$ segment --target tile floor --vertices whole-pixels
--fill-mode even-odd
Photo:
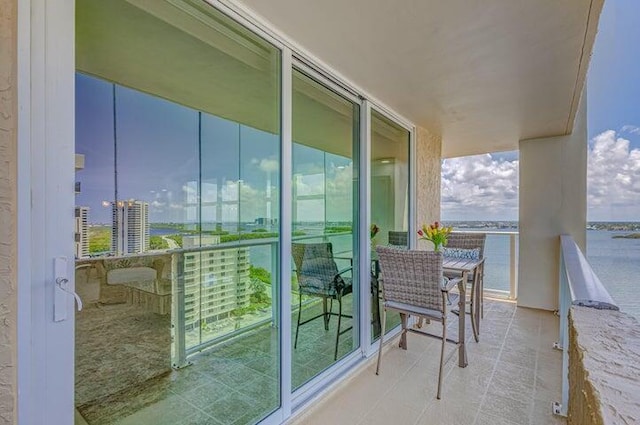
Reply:
[[[468,342],[468,368],[458,368],[456,356],[446,366],[442,400],[436,400],[437,372],[439,356],[439,341],[412,334],[408,336],[409,349],[405,351],[398,348],[397,337],[387,347],[383,357],[380,376],[375,375],[375,359],[370,359],[356,375],[289,422],[291,424],[339,424],[449,425],[533,425],[564,424],[565,420],[551,415],[551,403],[560,399],[561,353],[551,348],[557,336],[558,320],[552,313],[514,307],[514,303],[490,301],[485,304],[485,317],[482,322],[480,343]],[[449,329],[455,334],[456,320]],[[432,324],[434,333],[440,324]]]
[[[145,369],[141,362],[148,357],[149,345],[126,342],[127,328],[118,328],[119,335],[104,340],[102,331],[99,338],[87,338],[90,342],[94,339],[109,341],[110,350],[141,360],[137,363],[120,359],[114,362],[105,361],[105,345],[84,343],[77,349],[84,353],[81,359],[88,358],[87,367],[80,368],[76,395],[78,414],[77,425],[82,425],[81,417],[90,425],[119,424],[153,425],[170,424],[254,424],[278,407],[279,348],[277,330],[267,325],[189,357],[192,365],[180,370],[168,370],[151,378],[142,378],[133,383],[127,376],[140,376],[134,369]],[[324,330],[322,318],[301,326],[297,349],[293,350],[292,386],[297,388],[333,364],[337,319],[332,316],[328,331]],[[138,316],[131,318],[125,313],[132,309],[129,305],[124,304],[102,307],[126,322],[140,322]],[[353,340],[353,333],[349,331],[341,335],[338,354],[339,359],[351,352],[357,344]],[[321,304],[315,303],[304,308],[303,319],[314,316],[321,311]],[[389,316],[387,329],[399,323],[399,317]],[[352,319],[343,319],[341,329],[351,326]],[[113,328],[98,316],[97,322],[103,327]],[[344,305],[347,312],[351,311],[351,296]],[[292,317],[294,335],[297,312]],[[134,338],[140,333],[133,333],[128,339]],[[106,387],[119,389],[108,392]]]
[[[380,377],[374,374],[374,359],[366,360],[356,375],[292,421],[296,424],[460,424],[546,424],[565,423],[551,415],[551,402],[559,399],[560,353],[550,348],[557,335],[557,318],[551,313],[516,308],[513,303],[488,301],[482,323],[480,343],[468,342],[469,367],[458,369],[455,357],[447,363],[443,400],[435,399],[439,350],[438,341],[409,334],[409,351],[400,350],[395,339],[386,348]],[[90,424],[146,425],[177,424],[252,424],[278,407],[278,348],[276,331],[267,326],[192,357],[193,365],[150,380],[80,411]],[[332,364],[336,321],[332,319],[330,330],[326,333],[320,319],[301,328],[298,349],[293,352],[293,386],[299,386]],[[352,350],[352,335],[350,331],[341,337],[339,357]],[[449,331],[455,337],[458,321],[453,319]]]

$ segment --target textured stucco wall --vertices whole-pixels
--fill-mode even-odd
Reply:
[[[17,309],[16,266],[17,262],[16,233],[16,158],[17,151],[16,114],[16,22],[17,0],[0,0],[0,425],[16,423],[16,323]]]
[[[640,423],[640,324],[637,319],[623,312],[597,310],[583,307],[573,307],[570,314],[569,381],[570,387],[568,421],[569,425],[604,425]]]
[[[416,230],[423,224],[432,222],[440,219],[441,189],[441,137],[434,134],[423,128],[418,127],[416,130],[416,198]],[[432,249],[433,245],[425,241],[419,241],[418,246],[421,248]]]
[[[587,138],[586,129],[586,96],[583,94],[572,134],[565,136],[525,140],[520,142],[519,215],[518,305],[520,306],[550,310],[558,309],[559,252],[560,254],[559,235],[569,233],[585,253],[586,227],[586,199]]]

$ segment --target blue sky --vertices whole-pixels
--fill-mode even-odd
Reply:
[[[601,17],[588,75],[587,90],[589,160],[587,181],[588,191],[588,220],[599,221],[640,221],[640,24],[640,0],[606,0]],[[518,163],[517,152],[451,159],[443,161],[443,183],[442,220],[517,220],[518,188],[517,176]]]

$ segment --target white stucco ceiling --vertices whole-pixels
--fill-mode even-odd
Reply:
[[[420,126],[442,135],[444,157],[517,149],[519,140],[570,133],[587,69],[603,0],[403,0],[399,1],[379,0],[237,0],[237,4],[267,22],[294,45],[327,64],[355,85]]]

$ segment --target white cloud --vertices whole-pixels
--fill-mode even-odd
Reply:
[[[625,125],[621,128],[621,132],[624,132],[636,135],[640,135],[640,127],[632,125]]]
[[[631,149],[629,140],[621,137],[613,130],[608,130],[596,136],[590,141],[588,171],[588,194],[589,218],[595,220],[626,220],[637,219],[640,208],[640,149]],[[622,131],[633,133],[634,131],[623,127]],[[636,128],[640,134],[640,129]]]
[[[442,171],[442,212],[443,220],[517,219],[518,195],[518,161],[500,160],[490,154],[443,160]],[[593,138],[589,143],[587,176],[588,220],[637,220],[640,215],[640,149],[631,147],[630,141],[622,137],[613,130],[607,130]],[[640,134],[640,127],[626,126],[619,131],[634,134]]]
[[[275,172],[279,170],[279,163],[277,160],[273,159],[261,159],[259,163],[259,167],[262,171],[267,172]]]
[[[499,160],[489,154],[448,159],[442,162],[442,215],[444,220],[480,220],[484,219],[507,220],[516,220],[518,204],[518,160]]]

